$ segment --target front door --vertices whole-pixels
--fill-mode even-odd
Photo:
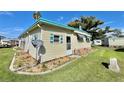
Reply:
[[[70,36],[66,36],[66,55],[71,55],[72,54],[71,43],[71,37]]]

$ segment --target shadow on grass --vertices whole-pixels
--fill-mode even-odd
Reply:
[[[119,48],[121,49],[117,49],[114,51],[120,52],[124,52],[124,48]]]
[[[102,64],[105,68],[109,69],[109,63],[102,62]]]

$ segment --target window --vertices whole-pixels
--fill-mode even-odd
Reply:
[[[80,42],[84,42],[84,36],[83,38],[77,37],[78,41]]]
[[[50,43],[63,43],[63,36],[61,35],[57,35],[51,34],[50,37]]]
[[[88,42],[90,42],[90,38],[86,36],[85,35],[86,39],[86,42],[90,43]]]
[[[78,34],[77,33],[77,38],[79,42],[84,42],[84,37],[85,39],[84,35]]]
[[[102,43],[100,41],[96,41],[98,43]]]
[[[54,42],[60,43],[59,42],[59,40],[60,36],[58,35],[54,35]]]

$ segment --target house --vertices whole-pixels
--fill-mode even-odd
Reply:
[[[6,47],[11,46],[11,41],[9,39],[5,38],[0,40],[2,41],[0,42],[1,46],[5,46]]]
[[[4,36],[0,35],[0,47],[2,45],[2,41],[1,40],[5,38]]]
[[[11,42],[11,46],[18,46],[19,44],[19,40],[17,39],[11,39],[10,42]]]
[[[124,37],[113,37],[109,38],[105,38],[103,41],[103,45],[106,46],[115,48],[124,47]]]
[[[111,36],[104,38],[102,42],[104,46],[114,47],[115,48],[124,47],[124,35],[122,34],[118,36]]]
[[[42,19],[39,19],[30,27],[23,33],[19,36],[19,47],[23,49],[27,52],[34,58],[38,60],[40,59],[40,62],[44,62],[61,57],[69,55],[74,54],[75,51],[80,49],[91,49],[91,44],[90,40],[91,36],[90,34],[82,30],[77,29],[70,27],[66,25],[64,25],[57,23],[41,18]]]
[[[19,44],[19,40],[17,39],[4,38],[0,40],[0,47],[12,47],[20,45]]]
[[[96,40],[93,40],[93,45],[102,45],[102,40],[98,39],[94,39]]]

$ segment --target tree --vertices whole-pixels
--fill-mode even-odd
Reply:
[[[99,29],[98,31],[94,31],[92,39],[94,40],[95,39],[102,39],[106,37],[105,32],[103,29]]]
[[[41,17],[41,15],[39,11],[35,11],[37,12],[34,12],[33,17],[36,21],[37,20]]]
[[[106,33],[108,33],[113,32],[113,36],[117,36],[121,35],[121,30],[117,29],[111,29],[111,27],[109,26],[104,27],[106,28],[100,28],[99,26],[103,24],[104,24],[104,22],[100,20],[93,16],[90,16],[86,17],[82,16],[81,18],[73,21],[69,23],[68,22],[68,26],[74,27],[75,28],[79,28],[81,25],[82,30],[83,30],[91,34],[92,36],[92,40],[97,39],[102,39],[106,37]]]
[[[121,30],[119,29],[113,29],[113,32],[115,32],[111,35],[118,37],[122,34]]]
[[[96,19],[97,18],[93,16],[85,17],[82,16],[80,20],[81,20],[81,24],[80,24],[82,27],[82,29],[89,32],[96,29],[97,30],[99,25],[102,25],[104,22],[100,20]]]
[[[104,22],[100,20],[96,19],[97,18],[93,16],[85,17],[82,16],[81,18],[69,23],[68,26],[74,27],[75,28],[79,28],[79,26],[82,26],[82,29],[86,31],[91,31],[94,27],[96,29],[98,26],[103,24]]]
[[[75,28],[79,28],[80,25],[82,29],[90,33],[91,33],[92,37],[92,40],[96,38],[97,38],[99,30],[100,31],[101,31],[99,34],[102,32],[100,28],[98,27],[104,23],[104,22],[100,20],[93,16],[91,16],[85,17],[83,16],[79,19],[69,23],[68,26],[74,27]]]
[[[113,32],[110,30],[110,26],[106,26],[104,31],[106,32],[104,33]]]
[[[0,42],[1,40],[2,39],[6,37],[0,35]]]
[[[74,27],[75,28],[79,28],[81,22],[79,21],[81,20],[76,20],[74,21],[69,23],[68,26]]]

